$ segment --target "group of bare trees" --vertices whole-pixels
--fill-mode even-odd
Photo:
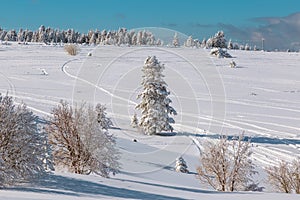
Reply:
[[[94,110],[90,105],[83,104],[74,108],[65,102],[61,102],[52,112],[53,116],[47,129],[49,136],[50,143],[52,147],[55,166],[64,168],[67,167],[69,171],[79,174],[87,174],[94,173],[104,177],[108,177],[110,173],[114,174],[118,172],[119,166],[118,160],[120,155],[115,147],[115,138],[107,132],[110,124],[110,119],[101,119],[106,117],[101,109],[103,109],[102,105],[98,104]]]
[[[251,159],[251,148],[250,141],[244,141],[244,137],[242,135],[229,141],[228,137],[222,136],[218,141],[206,142],[201,152],[200,159],[200,165],[197,169],[197,176],[199,180],[210,185],[215,189],[221,191],[231,191],[248,190],[261,191],[263,187],[259,187],[252,179],[254,174],[259,173],[255,170],[255,166]],[[265,171],[267,172],[269,184],[274,187],[275,190],[287,193],[295,193],[300,194],[300,160],[299,158],[290,163],[282,161],[276,166],[265,167]]]
[[[83,104],[74,107],[65,102],[61,102],[58,106],[53,109],[51,118],[46,121],[41,119],[28,110],[25,104],[16,105],[12,97],[0,95],[0,186],[4,187],[8,185],[13,185],[22,182],[28,182],[45,174],[55,168],[62,168],[74,173],[83,174],[88,174],[93,173],[105,177],[118,172],[120,167],[119,160],[120,155],[116,146],[116,141],[113,135],[109,134],[108,130],[112,124],[111,120],[106,116],[105,107],[99,104],[94,108],[89,105]]]

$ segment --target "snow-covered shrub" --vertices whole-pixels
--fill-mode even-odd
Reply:
[[[223,31],[219,31],[215,34],[216,35],[208,39],[206,43],[206,47],[211,48],[215,48],[213,47],[220,48],[226,48],[226,42],[225,35]]]
[[[167,89],[167,84],[163,79],[164,75],[161,73],[164,69],[164,65],[157,60],[155,56],[148,57],[145,61],[142,71],[143,71],[143,78],[142,82],[143,90],[138,96],[138,98],[141,98],[141,102],[135,107],[142,111],[142,116],[140,120],[139,126],[143,129],[146,134],[151,135],[159,133],[162,131],[173,131],[173,127],[169,124],[175,123],[174,119],[169,116],[169,114],[177,115],[177,114],[174,108],[170,106],[171,100],[168,96],[170,93]]]
[[[230,67],[232,68],[236,68],[236,63],[233,59],[230,63]]]
[[[212,50],[211,48],[210,54],[213,55],[217,56],[219,58],[225,58],[223,57],[228,58],[232,58],[232,56],[228,53],[226,49],[218,48],[213,48]]]
[[[180,157],[176,159],[175,168],[176,171],[178,172],[187,173],[189,172],[187,168],[188,168],[184,159],[180,156]]]
[[[296,159],[291,163],[285,162],[284,161],[280,162],[278,166],[273,166],[266,168],[266,172],[268,173],[268,179],[271,185],[277,190],[281,192],[290,193],[295,193],[300,194],[300,158]]]
[[[263,191],[264,187],[260,187],[258,184],[259,183],[252,183],[248,185],[247,185],[244,190],[246,191],[250,191],[261,192]]]
[[[200,156],[200,161],[201,165],[197,169],[198,175],[197,177],[203,182],[207,183],[217,190],[222,191],[232,191],[243,190],[248,184],[251,180],[251,176],[256,173],[254,170],[254,165],[250,159],[251,154],[250,149],[250,142],[244,142],[242,135],[237,139],[233,139],[231,142],[227,137],[223,137],[218,141],[216,143],[208,142],[204,145],[204,149]]]
[[[136,113],[135,113],[131,119],[131,125],[133,128],[137,128],[139,123],[138,120]]]
[[[78,54],[79,50],[78,46],[74,44],[68,44],[64,46],[65,51],[70,55],[74,56]]]
[[[98,118],[98,113],[90,106],[83,104],[79,107],[74,108],[65,102],[61,102],[58,106],[53,109],[49,125],[47,128],[49,135],[50,142],[53,147],[53,153],[54,161],[57,167],[65,168],[71,172],[81,174],[87,174],[94,173],[104,177],[108,177],[110,173],[117,174],[119,167],[119,154],[116,145],[115,138],[99,125]]]
[[[44,75],[48,75],[48,73],[45,69],[41,69],[41,74]]]
[[[27,109],[26,105],[22,104],[18,105],[19,106],[14,105],[12,97],[0,95],[0,169],[0,186],[13,185],[22,182],[29,182],[38,177],[46,173],[47,168],[51,168],[51,154],[47,139],[47,134],[41,130],[41,127],[38,123],[38,117],[32,114],[32,112]]]
[[[180,46],[179,39],[177,33],[175,33],[174,36],[172,43],[173,46],[175,47],[179,47]]]
[[[104,105],[98,104],[97,104],[95,108],[95,110],[97,114],[97,121],[102,129],[106,129],[106,130],[110,128],[113,124],[110,118],[107,117],[106,108]]]

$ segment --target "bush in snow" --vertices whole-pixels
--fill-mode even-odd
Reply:
[[[79,174],[87,174],[94,173],[104,177],[108,177],[110,173],[117,174],[119,167],[119,154],[115,146],[116,146],[115,138],[99,125],[98,118],[98,113],[90,106],[83,104],[79,107],[74,108],[65,102],[61,102],[52,112],[53,115],[50,121],[48,128],[50,142],[53,147],[53,155],[56,166],[66,168],[71,172]]]
[[[215,36],[208,39],[206,43],[206,46],[209,48],[215,48],[213,47],[220,48],[226,48],[226,42],[225,35],[223,31],[218,31],[215,35]]]
[[[65,51],[70,55],[74,56],[78,54],[79,50],[78,46],[74,44],[68,44],[64,46]]]
[[[250,142],[244,142],[242,135],[238,139],[234,139],[230,142],[227,137],[222,137],[219,141],[215,143],[209,142],[204,146],[204,149],[200,156],[200,161],[201,165],[197,169],[198,174],[197,177],[202,181],[209,184],[215,189],[221,191],[231,191],[242,190],[247,187],[248,183],[252,181],[251,176],[256,173],[254,170],[254,164],[250,160]]]
[[[106,116],[107,113],[104,111],[106,111],[106,107],[104,105],[98,104],[97,103],[95,110],[97,114],[97,121],[99,124],[101,128],[106,130],[112,126],[113,124],[111,120],[111,119]]]
[[[210,54],[213,55],[217,56],[219,58],[225,58],[223,57],[228,58],[232,58],[232,56],[228,53],[226,49],[218,48],[213,48],[212,50],[211,48]]]
[[[33,115],[33,113],[27,109],[26,105],[22,104],[15,106],[12,97],[0,95],[0,169],[0,186],[13,185],[22,182],[32,181],[35,178],[46,173],[47,168],[51,167],[51,154],[47,139],[47,134],[41,130],[37,116]]]
[[[167,89],[167,85],[163,79],[164,75],[161,73],[164,69],[164,65],[157,60],[155,56],[149,57],[145,61],[142,71],[143,71],[143,78],[142,82],[143,90],[138,96],[142,101],[135,108],[142,110],[142,116],[140,120],[139,126],[143,129],[146,134],[151,135],[159,133],[162,131],[173,131],[173,128],[170,124],[175,122],[173,118],[169,117],[169,113],[175,115],[177,114],[174,108],[170,106],[171,100],[167,96],[171,93]]]
[[[266,172],[268,173],[268,179],[272,186],[276,189],[281,192],[290,193],[295,193],[300,194],[300,158],[296,159],[291,163],[285,162],[284,161],[280,162],[278,166],[273,166],[266,168]]]
[[[180,157],[176,159],[175,170],[178,172],[187,173],[189,172],[187,168],[188,168],[186,164],[186,163],[182,157]]]
[[[135,113],[132,118],[131,121],[131,125],[133,128],[137,128],[138,126],[138,119],[136,113]]]

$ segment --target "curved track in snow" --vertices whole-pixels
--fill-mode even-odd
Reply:
[[[78,80],[91,86],[99,90],[112,97],[123,101],[128,102],[134,105],[136,105],[136,103],[128,99],[126,99],[115,94],[107,90],[102,87],[92,83],[87,80],[81,78],[77,76],[73,75],[68,72],[67,73],[66,67],[68,66],[67,64],[71,63],[71,62],[80,60],[82,59],[77,58],[76,59],[72,59],[66,62],[62,65],[61,70],[68,76],[76,80]]]

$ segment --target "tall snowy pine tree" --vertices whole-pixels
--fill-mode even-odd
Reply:
[[[143,71],[143,78],[142,82],[143,88],[143,92],[137,96],[142,100],[140,104],[135,107],[142,111],[142,115],[139,126],[144,130],[145,134],[151,135],[160,133],[162,131],[173,131],[173,128],[170,124],[175,122],[173,118],[169,117],[169,113],[175,115],[177,114],[174,108],[169,105],[172,101],[167,96],[171,93],[167,89],[167,84],[163,79],[164,75],[161,73],[164,69],[164,65],[159,63],[155,56],[148,57],[145,61],[142,71]]]

